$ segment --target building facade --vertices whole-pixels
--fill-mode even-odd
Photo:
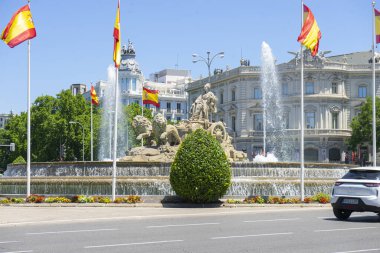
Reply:
[[[136,52],[131,42],[129,42],[128,46],[123,46],[121,50],[121,62],[119,70],[119,94],[120,100],[123,105],[128,105],[134,103],[142,104],[142,90],[143,86],[152,89],[159,90],[159,96],[160,108],[148,104],[143,106],[151,109],[154,112],[161,112],[167,120],[178,121],[187,118],[187,94],[185,91],[185,85],[191,81],[190,72],[187,70],[181,70],[167,69],[151,74],[152,80],[145,79],[136,59]],[[96,91],[101,101],[107,87],[111,84],[105,81],[100,81],[95,84]],[[89,100],[90,98],[89,91],[85,94],[85,98]]]
[[[0,114],[0,129],[4,129],[7,124],[9,120],[12,116],[13,115],[12,110],[10,114]]]
[[[332,162],[341,161],[342,153],[347,150],[346,142],[352,132],[350,125],[352,118],[360,112],[360,108],[367,96],[371,96],[372,75],[371,62],[372,52],[361,52],[329,57],[325,57],[325,52],[321,52],[318,56],[312,58],[310,54],[304,54],[304,97],[305,161]],[[261,74],[260,66],[246,66],[242,63],[240,67],[212,76],[211,81],[211,89],[218,98],[218,112],[212,116],[214,121],[224,121],[234,139],[236,149],[246,151],[250,159],[263,149],[263,116]],[[301,69],[299,56],[295,53],[295,57],[289,62],[277,65],[278,80],[281,86],[281,92],[283,113],[286,135],[289,139],[289,144],[295,146],[293,160],[297,161],[299,157],[301,117],[300,112],[300,83]],[[209,79],[202,79],[189,84],[186,89],[189,96],[188,104],[192,104],[202,92],[204,85]],[[376,80],[376,95],[380,95],[379,82]],[[378,72],[375,79],[379,80]]]

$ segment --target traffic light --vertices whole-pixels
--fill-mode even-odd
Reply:
[[[15,150],[15,143],[10,143],[9,148],[10,146],[10,151],[14,152]]]

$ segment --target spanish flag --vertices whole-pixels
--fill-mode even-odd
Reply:
[[[90,90],[91,98],[91,103],[95,105],[99,105],[99,100],[95,89],[94,86],[91,86],[91,92]]]
[[[380,12],[376,9],[374,9],[375,13],[375,26],[376,40],[376,44],[380,43]]]
[[[118,4],[116,16],[114,27],[113,35],[114,39],[114,45],[113,58],[115,65],[115,66],[117,69],[120,65],[121,56],[120,43],[121,36],[120,33],[120,1],[118,1]]]
[[[160,107],[160,105],[158,97],[159,92],[158,90],[154,90],[148,89],[144,87],[143,90],[143,94],[142,92],[143,98],[143,104],[151,104],[157,107]]]
[[[8,46],[12,48],[25,41],[32,38],[36,37],[36,31],[34,26],[30,9],[28,5],[25,5],[16,12],[12,17],[10,21],[1,34],[1,38]]]
[[[301,33],[298,38],[298,41],[311,51],[311,55],[314,56],[318,53],[319,42],[322,36],[321,32],[315,19],[313,14],[309,8],[305,5],[303,5],[304,11],[304,22],[302,28]]]

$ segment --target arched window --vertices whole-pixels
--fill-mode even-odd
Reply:
[[[231,94],[231,100],[234,101],[236,100],[236,94],[234,93],[236,93],[235,89],[236,88],[232,89]]]
[[[360,85],[358,89],[358,97],[361,98],[365,98],[367,95],[367,87],[363,85]]]
[[[262,99],[262,92],[261,88],[255,87],[254,90],[254,99]]]
[[[332,93],[333,94],[338,94],[338,83],[336,82],[332,82],[331,87],[332,85],[332,91],[331,89]]]

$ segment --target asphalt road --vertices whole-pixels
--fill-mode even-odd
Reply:
[[[163,252],[206,253],[216,252],[220,253],[259,252],[329,252],[380,252],[380,218],[374,213],[355,213],[349,221],[344,222],[336,220],[330,208],[212,208],[208,209],[144,208],[27,208],[12,208],[0,207],[0,253],[11,252],[68,252],[72,253],[81,252],[91,253],[108,252],[159,253]]]

